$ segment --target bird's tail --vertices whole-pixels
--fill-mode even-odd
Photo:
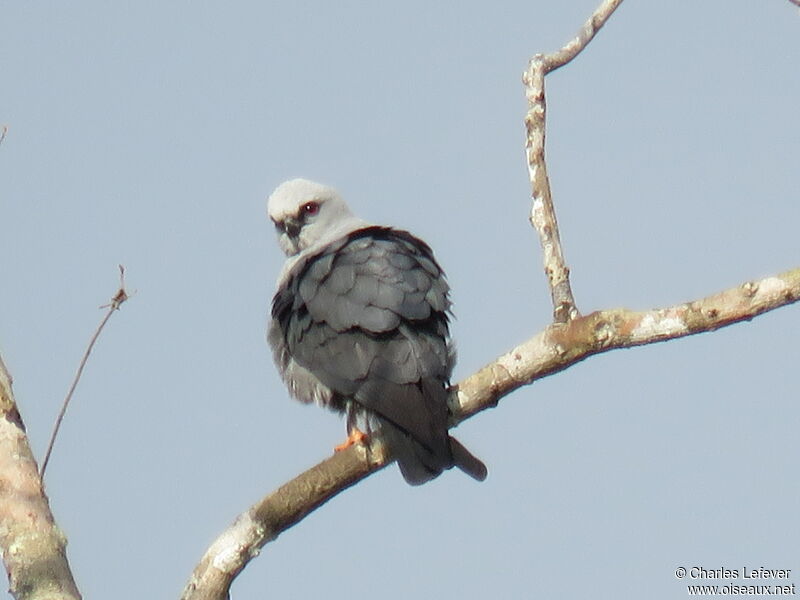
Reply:
[[[478,481],[482,481],[486,479],[488,472],[487,468],[483,462],[468,450],[455,438],[451,436],[449,439],[454,465],[462,471],[473,478]]]
[[[380,380],[363,384],[360,393],[370,399],[371,418],[376,419],[386,444],[396,459],[404,479],[411,485],[420,485],[440,475],[442,471],[455,466],[478,481],[483,481],[487,475],[487,469],[483,462],[470,453],[462,444],[448,434],[447,423],[448,416],[447,405],[448,392],[441,380],[429,378],[421,380],[419,385],[407,384],[394,384]]]

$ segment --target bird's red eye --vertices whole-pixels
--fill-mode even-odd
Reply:
[[[303,205],[301,211],[304,216],[311,216],[316,215],[319,211],[320,206],[318,202],[312,201]]]

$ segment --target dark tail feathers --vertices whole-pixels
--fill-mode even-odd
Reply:
[[[472,454],[456,439],[448,436],[446,440],[449,444],[441,444],[440,451],[436,454],[418,442],[414,441],[409,435],[391,425],[385,424],[382,431],[385,440],[397,461],[404,479],[411,485],[421,485],[440,475],[445,470],[455,466],[479,482],[487,478],[487,468],[483,462]]]
[[[471,477],[478,481],[484,481],[488,474],[487,468],[483,462],[471,453],[455,438],[450,436],[450,446],[455,466]]]

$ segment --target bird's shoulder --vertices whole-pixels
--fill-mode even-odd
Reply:
[[[302,313],[313,321],[323,321],[339,332],[357,326],[375,333],[384,332],[396,328],[402,320],[425,320],[436,314],[444,315],[449,309],[449,291],[444,274],[428,244],[406,231],[380,226],[372,226],[357,230],[323,247],[296,263],[273,301],[273,317],[280,319],[289,315]]]

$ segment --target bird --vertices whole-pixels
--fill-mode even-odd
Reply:
[[[278,278],[267,336],[276,366],[292,397],[304,403],[314,403],[346,415],[348,438],[336,451],[357,443],[369,444],[373,436],[379,436],[399,465],[402,476],[410,485],[421,485],[454,466],[481,482],[488,476],[486,466],[448,433],[448,389],[456,354],[449,333],[450,298],[445,275],[428,244],[404,230],[371,224],[355,216],[338,192],[331,187],[305,179],[293,179],[280,184],[269,197],[267,210],[287,259]]]

